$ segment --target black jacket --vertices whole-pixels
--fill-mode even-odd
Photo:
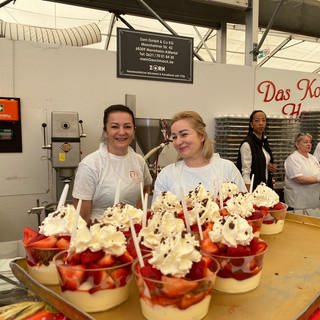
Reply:
[[[238,153],[237,164],[238,169],[242,172],[242,167],[240,149],[244,142],[248,142],[251,150],[252,158],[251,170],[250,177],[254,174],[253,190],[262,182],[267,183],[265,184],[271,188],[273,187],[272,180],[272,175],[270,171],[268,173],[268,181],[266,181],[266,177],[265,173],[266,167],[266,159],[262,149],[262,146],[269,153],[271,158],[270,162],[273,163],[274,159],[266,136],[261,141],[253,132],[249,132],[246,138],[242,142],[239,149]]]

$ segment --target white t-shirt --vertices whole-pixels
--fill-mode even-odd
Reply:
[[[120,201],[130,204],[135,206],[140,197],[140,181],[145,185],[152,185],[152,179],[146,163],[142,156],[133,151],[133,149],[129,147],[128,153],[124,156],[117,156],[108,152],[105,144],[101,143],[99,149],[85,157],[80,163],[76,174],[72,196],[78,199],[93,201],[92,219],[96,218],[104,212],[106,208],[113,205],[118,182],[120,181]]]
[[[285,203],[291,207],[295,209],[318,208],[320,207],[320,183],[308,184],[300,184],[294,181],[293,179],[300,176],[320,176],[320,165],[316,158],[309,153],[307,158],[305,157],[297,151],[295,151],[286,159],[284,164],[285,172],[285,180],[284,195]]]
[[[162,169],[155,182],[153,197],[153,201],[162,191],[169,191],[178,196],[179,200],[182,198],[182,194],[191,191],[200,183],[204,186],[206,190],[210,192],[214,195],[217,195],[221,182],[234,182],[239,188],[240,192],[247,192],[246,186],[240,173],[234,163],[229,160],[220,158],[219,154],[215,153],[212,157],[209,164],[202,167],[189,167],[182,161],[171,164]]]

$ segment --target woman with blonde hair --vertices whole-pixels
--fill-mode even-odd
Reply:
[[[191,111],[178,112],[172,119],[171,130],[171,137],[174,146],[178,154],[178,161],[163,168],[156,179],[155,183],[153,200],[163,191],[169,191],[175,194],[181,199],[182,194],[192,190],[200,183],[204,186],[206,190],[216,195],[219,187],[222,182],[234,182],[238,187],[240,191],[245,192],[247,190],[242,177],[239,171],[231,161],[220,158],[219,154],[214,153],[213,143],[206,132],[206,125],[201,117],[197,112]]]
[[[285,203],[291,208],[295,210],[300,209],[320,208],[320,165],[317,159],[310,153],[312,146],[312,136],[307,133],[299,133],[295,139],[295,146],[296,150],[286,159],[284,164],[285,170],[285,180],[284,195]]]

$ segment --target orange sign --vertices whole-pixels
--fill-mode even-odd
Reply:
[[[0,97],[0,121],[18,121],[19,119],[19,105],[17,100],[13,99],[1,99]]]

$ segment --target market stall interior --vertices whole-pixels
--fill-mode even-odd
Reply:
[[[238,0],[195,0],[191,1],[183,0],[175,1],[165,0],[160,2],[153,0],[147,2],[142,0],[137,1],[103,0],[94,1],[86,0],[49,0],[43,1],[37,0],[29,1],[24,5],[22,1],[17,2],[8,0],[1,3],[3,9],[0,13],[3,32],[0,36],[6,38],[41,42],[43,31],[50,35],[51,43],[55,44],[57,40],[51,35],[55,32],[61,32],[67,34],[67,45],[87,46],[98,49],[114,51],[117,43],[116,27],[125,27],[133,29],[176,34],[183,36],[192,36],[194,40],[194,52],[196,57],[205,61],[241,65],[246,64],[250,66],[255,57],[259,66],[280,69],[295,70],[318,73],[320,71],[319,64],[319,25],[320,3],[316,0],[301,1],[265,0],[256,1]],[[31,25],[33,30],[37,32],[37,37],[30,38],[29,32],[23,32],[23,26]],[[75,28],[67,28],[80,22],[85,21],[83,27]],[[76,41],[73,33],[78,31],[81,36]],[[86,7],[92,9],[87,16]],[[34,26],[46,26],[37,30]],[[87,17],[81,19],[82,12]],[[161,19],[162,26],[156,19]],[[251,9],[256,6],[254,13]],[[88,20],[93,23],[88,24]]]

